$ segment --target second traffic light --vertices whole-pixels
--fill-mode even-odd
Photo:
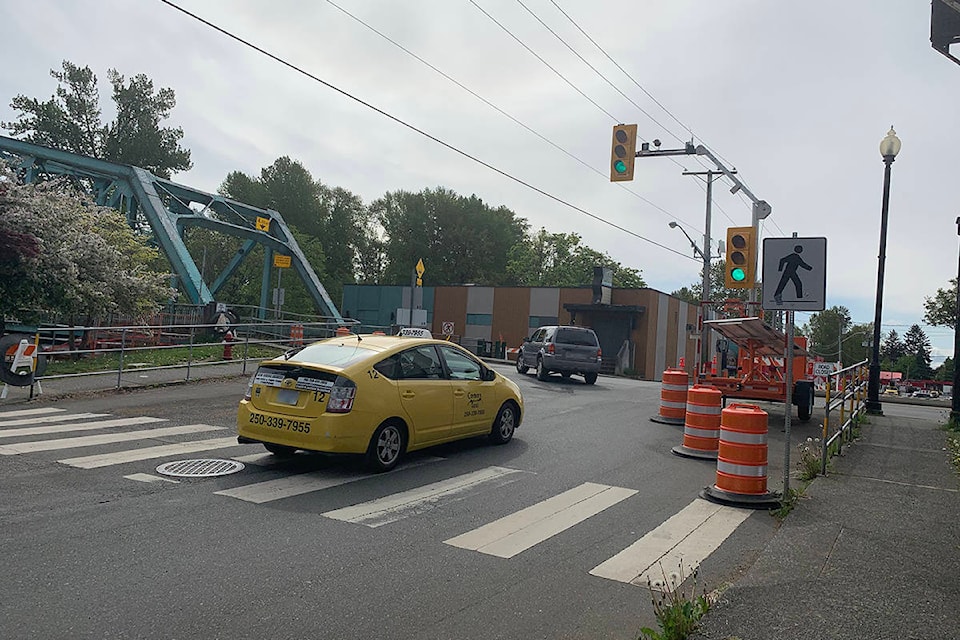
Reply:
[[[613,127],[613,133],[611,151],[610,181],[628,181],[634,178],[634,166],[636,154],[637,124],[618,124]]]
[[[755,287],[756,243],[755,231],[753,227],[732,227],[727,230],[725,274],[725,287],[729,289],[749,289]]]

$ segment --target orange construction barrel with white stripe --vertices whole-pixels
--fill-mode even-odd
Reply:
[[[714,386],[697,384],[688,389],[685,415],[683,440],[681,445],[672,449],[677,455],[707,459],[717,459],[721,424],[722,392]]]
[[[779,497],[767,490],[767,454],[768,414],[755,404],[735,403],[722,410],[717,461],[716,481],[714,485],[705,489],[705,496],[716,501],[739,506],[772,507],[779,504]]]
[[[689,381],[689,375],[685,370],[670,368],[662,373],[661,398],[658,415],[650,417],[652,421],[677,425],[682,425],[684,421]]]

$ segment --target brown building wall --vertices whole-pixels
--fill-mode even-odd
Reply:
[[[530,313],[530,289],[525,287],[495,288],[492,316],[492,332],[491,339],[495,341],[504,341],[509,348],[517,348],[522,342],[523,338],[527,336],[527,325]]]
[[[434,296],[434,308],[430,332],[439,337],[442,333],[442,323],[446,321],[455,322],[454,335],[462,335],[465,329],[468,289],[464,287],[449,286],[435,287]]]
[[[560,299],[558,312],[559,324],[571,324],[571,314],[564,307],[565,304],[590,304],[592,300],[592,288],[562,288],[560,291]],[[577,314],[577,325],[588,326],[581,314]]]

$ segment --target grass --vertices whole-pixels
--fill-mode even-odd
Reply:
[[[123,358],[124,370],[140,368],[184,365],[188,363],[223,362],[223,344],[202,344],[191,347],[187,346],[126,351]],[[119,367],[120,352],[107,352],[106,353],[80,354],[74,359],[68,355],[48,359],[48,363],[43,375],[48,376],[113,371],[117,371]],[[248,350],[247,359],[258,359],[272,357],[282,353],[283,349],[273,345],[250,344]],[[243,359],[244,343],[234,343],[233,347],[232,360],[239,361]]]

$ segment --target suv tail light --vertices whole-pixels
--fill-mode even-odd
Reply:
[[[356,385],[353,381],[339,375],[330,391],[326,411],[330,413],[346,413],[351,412],[356,393]]]
[[[598,347],[597,350],[597,359],[598,361],[602,359],[602,349]]]
[[[550,354],[554,354],[555,352],[555,346],[553,343],[549,343],[546,348],[546,352]]]

